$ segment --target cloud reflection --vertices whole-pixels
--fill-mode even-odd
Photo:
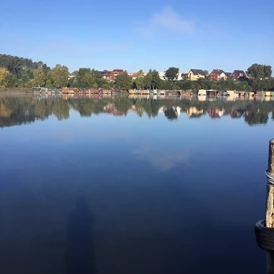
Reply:
[[[159,149],[156,149],[156,147],[152,147],[152,145],[145,145],[133,151],[133,153],[136,157],[137,159],[141,160],[146,161],[153,167],[158,170],[162,172],[167,172],[178,164],[186,163],[189,159],[189,153],[186,151],[171,150],[167,148],[168,151],[164,151]]]

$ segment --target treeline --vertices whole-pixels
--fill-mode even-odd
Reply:
[[[190,81],[186,79],[180,80],[176,80],[180,69],[173,67],[168,68],[165,73],[165,81],[160,78],[158,71],[154,70],[150,70],[147,74],[141,70],[137,73],[137,77],[132,78],[127,72],[116,77],[115,81],[106,81],[98,70],[87,68],[81,68],[70,75],[68,67],[58,64],[52,69],[41,61],[34,63],[31,59],[21,58],[14,56],[0,54],[0,87],[9,88],[30,88],[35,86],[46,87],[66,87],[89,88],[101,88],[108,89],[117,88],[121,90],[138,89],[163,89],[168,90],[175,89],[186,90],[191,89],[195,91],[202,89],[231,90],[274,90],[274,78],[271,76],[272,70],[271,66],[254,64],[247,69],[251,78],[244,78],[239,81],[235,81],[232,79],[213,81],[207,76],[196,81]]]
[[[74,73],[74,77],[68,77],[70,76],[68,67],[58,64],[52,69],[41,61],[37,62],[34,62],[30,59],[22,58],[15,56],[0,54],[0,87],[9,88],[30,88],[35,86],[46,87],[65,87],[94,88],[100,87],[109,89],[113,87],[114,83],[109,83],[101,77],[101,72],[87,68],[82,68],[78,71]]]
[[[32,84],[31,81],[34,77],[34,71],[39,69],[44,71],[45,74],[51,69],[41,61],[38,62],[34,62],[30,59],[22,58],[15,56],[0,54],[0,86],[5,87],[31,87]]]
[[[274,102],[242,101],[231,102],[222,100],[213,101],[183,100],[148,100],[130,99],[126,97],[122,97],[114,99],[93,99],[93,100],[82,98],[64,100],[60,98],[48,99],[36,99],[24,97],[8,97],[0,99],[0,127],[4,127],[34,122],[37,120],[44,120],[53,115],[59,120],[68,119],[70,110],[72,108],[80,113],[81,116],[89,117],[93,115],[97,115],[101,113],[109,113],[115,115],[122,115],[126,116],[130,110],[134,110],[139,117],[146,115],[149,117],[155,117],[159,115],[160,108],[168,120],[173,120],[178,118],[177,108],[179,107],[181,113],[189,113],[189,111],[195,109],[199,115],[193,116],[197,118],[203,115],[219,110],[223,111],[225,115],[229,115],[233,118],[237,118],[240,114],[249,125],[266,124],[269,119],[269,113],[272,113],[272,120],[274,117]]]
[[[117,76],[115,84],[119,89],[158,89],[173,90],[171,89],[186,90],[191,89],[194,91],[201,89],[228,90],[248,91],[255,90],[274,90],[274,78],[270,76],[272,75],[272,70],[271,66],[260,65],[258,64],[254,64],[248,68],[248,72],[251,78],[241,78],[241,80],[236,81],[230,78],[226,80],[221,80],[215,81],[209,78],[208,72],[205,78],[200,78],[196,81],[191,81],[186,79],[180,80],[175,80],[178,78],[179,68],[172,67],[168,68],[165,74],[165,80],[163,80],[159,77],[159,73],[155,70],[150,70],[146,75],[141,69],[137,74],[136,79],[132,80],[127,73]]]

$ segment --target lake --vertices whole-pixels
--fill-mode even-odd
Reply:
[[[266,181],[264,173],[267,167],[268,143],[274,133],[274,100],[243,100],[187,98],[93,98],[13,96],[0,96],[0,274],[59,274],[66,273],[75,274],[112,273],[127,274],[220,273],[224,274],[239,273],[265,273],[267,255],[256,246],[254,231],[255,222],[265,217]]]

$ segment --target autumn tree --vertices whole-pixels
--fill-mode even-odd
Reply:
[[[8,69],[2,67],[1,69],[0,67],[0,86],[6,87],[8,84],[8,80],[11,73],[10,73]]]

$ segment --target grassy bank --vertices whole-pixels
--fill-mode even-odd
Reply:
[[[33,93],[32,89],[30,88],[0,88],[0,93],[13,94],[28,93]]]

